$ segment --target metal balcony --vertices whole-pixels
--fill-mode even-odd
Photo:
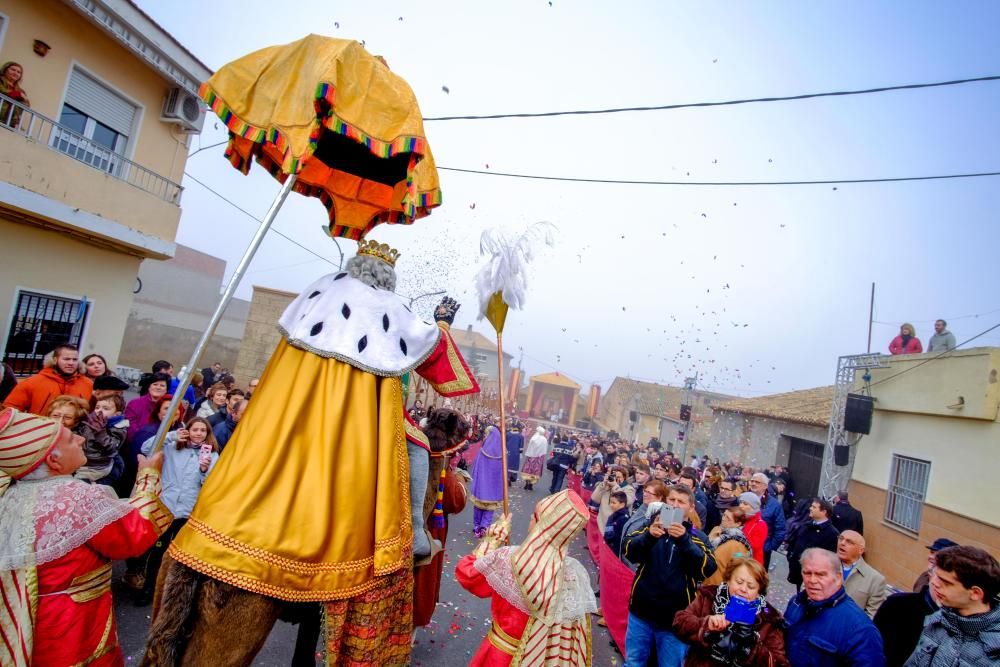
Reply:
[[[63,154],[172,204],[179,205],[182,192],[182,186],[122,156],[110,149],[81,135],[49,118],[5,96],[0,93],[0,131],[13,131],[53,150]]]

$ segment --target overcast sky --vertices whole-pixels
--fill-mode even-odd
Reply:
[[[877,283],[872,348],[883,352],[902,321],[912,322],[926,346],[934,318],[945,317],[960,342],[1000,322],[996,254],[1000,246],[1000,178],[847,185],[720,187],[584,184],[440,172],[445,204],[413,226],[379,226],[370,236],[400,248],[400,291],[410,296],[445,289],[464,303],[456,325],[466,327],[476,314],[472,277],[479,264],[478,239],[482,229],[499,226],[516,231],[543,219],[559,227],[557,246],[542,252],[532,271],[527,308],[509,316],[504,342],[530,374],[558,370],[586,386],[595,381],[607,389],[616,375],[672,384],[699,370],[702,388],[745,396],[832,384],[838,355],[865,352],[870,284]],[[212,69],[253,50],[296,40],[311,32],[361,40],[412,85],[425,116],[587,109],[752,98],[1000,75],[1000,2],[744,3],[589,2],[562,0],[367,2],[220,0],[213,2],[138,0],[145,10]],[[438,166],[553,176],[647,180],[750,181],[896,177],[1000,170],[1000,82],[790,102],[588,116],[425,123]],[[264,243],[238,295],[249,299],[251,284],[296,291],[337,266],[338,252],[321,230],[327,214],[318,200],[292,195],[274,227],[330,261],[324,261],[273,233]],[[255,229],[253,221],[186,177],[179,242],[226,259],[231,272]],[[219,146],[190,157],[187,172],[260,217],[279,187],[257,164],[246,178],[230,167]],[[191,150],[226,139],[221,124],[209,113],[204,132]],[[972,343],[1000,346],[1000,328]],[[354,254],[354,242],[340,241],[346,254]]]

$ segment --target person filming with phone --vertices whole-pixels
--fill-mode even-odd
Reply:
[[[662,504],[649,525],[626,536],[623,556],[638,566],[629,602],[629,616],[625,642],[626,646],[625,667],[645,667],[654,645],[656,649],[657,663],[660,667],[681,667],[689,646],[673,633],[672,624],[674,615],[688,606],[701,582],[716,571],[717,565],[705,535],[693,526],[686,518],[695,504],[692,491],[684,486],[674,486],[669,489],[666,502]]]

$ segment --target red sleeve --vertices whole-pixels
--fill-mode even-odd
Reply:
[[[748,660],[748,664],[766,664],[772,667],[789,667],[790,663],[785,651],[785,638],[779,621],[771,625],[769,632],[762,632],[761,637],[755,646]]]
[[[913,344],[912,346],[914,349],[910,351],[913,353],[921,353],[923,350],[921,341],[917,338],[914,337],[912,340]]]
[[[898,354],[902,353],[901,338],[898,336],[892,340],[889,346],[889,350],[891,354]]]
[[[436,347],[427,359],[415,370],[430,383],[438,394],[447,397],[454,397],[469,394],[478,393],[480,389],[478,383],[468,367],[458,348],[450,336],[447,325],[439,323],[441,334]]]
[[[159,534],[153,522],[143,517],[137,508],[120,519],[107,526],[88,541],[88,545],[102,555],[110,559],[117,560],[139,556],[149,549],[156,541]]]
[[[472,554],[468,554],[460,559],[456,568],[456,577],[461,586],[474,595],[478,597],[485,598],[491,597],[493,590],[488,583],[484,575],[475,568],[474,564],[476,560],[476,556]]]
[[[673,622],[673,629],[678,638],[689,644],[695,643],[704,644],[703,637],[704,630],[707,625],[707,618],[711,613],[711,605],[700,590],[690,605],[675,614]]]

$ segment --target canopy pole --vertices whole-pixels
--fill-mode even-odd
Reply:
[[[167,414],[160,424],[155,437],[154,453],[161,449],[165,438],[185,392],[189,385],[191,376],[216,329],[235,292],[275,218],[297,179],[297,175],[291,174],[286,179],[267,212],[234,272],[206,328],[198,342],[187,364],[181,368],[177,378],[178,384],[170,402]]]
[[[501,452],[503,476],[502,482],[503,496],[503,515],[509,514],[509,502],[508,483],[510,472],[508,468],[506,422],[504,398],[502,334],[497,330],[497,352],[498,374],[499,420],[499,426],[501,438]]]

